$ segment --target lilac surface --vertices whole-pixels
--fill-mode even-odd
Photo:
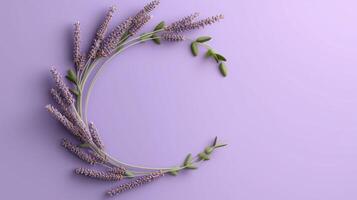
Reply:
[[[305,0],[295,1],[272,0],[226,1],[200,0],[187,2],[163,0],[160,8],[156,10],[149,28],[162,19],[169,21],[198,10],[205,16],[223,12],[226,17],[223,22],[207,29],[193,33],[191,37],[208,34],[215,37],[211,44],[229,59],[229,76],[225,79],[221,78],[214,64],[202,58],[191,58],[187,43],[155,45],[147,44],[129,50],[112,61],[98,81],[90,101],[89,119],[95,122],[100,131],[109,152],[127,162],[152,166],[166,166],[181,162],[187,153],[200,151],[216,135],[230,146],[216,152],[211,159],[196,171],[183,174],[177,177],[168,177],[132,192],[124,193],[119,199],[173,199],[215,199],[334,200],[338,199],[353,200],[357,199],[357,69],[357,54],[356,1]],[[0,2],[1,40],[0,50],[2,63],[0,109],[1,129],[0,152],[1,159],[0,199],[105,199],[102,193],[113,185],[74,176],[72,170],[84,164],[60,148],[59,141],[67,133],[44,111],[44,105],[49,102],[48,91],[51,83],[49,79],[49,67],[56,64],[62,72],[71,66],[70,55],[70,38],[73,22],[80,19],[86,46],[106,8],[113,4],[118,5],[119,12],[114,21],[118,22],[138,9],[146,2],[140,1],[65,0],[59,1],[39,0],[35,1],[14,0]]]

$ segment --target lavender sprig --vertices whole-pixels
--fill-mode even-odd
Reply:
[[[125,191],[133,189],[143,185],[151,182],[159,178],[160,177],[164,176],[164,173],[160,172],[156,172],[152,173],[149,175],[143,176],[139,178],[135,179],[135,180],[125,184],[123,184],[117,187],[112,189],[107,192],[108,195],[111,196],[117,195]]]
[[[96,163],[92,156],[91,156],[85,152],[80,148],[76,146],[67,139],[63,139],[62,142],[62,146],[69,151],[75,155],[82,160],[92,165]]]
[[[77,168],[76,170],[75,168],[75,173],[79,175],[87,176],[88,177],[97,179],[107,181],[118,181],[123,179],[123,176],[119,174],[114,174],[109,172],[96,170],[84,168]]]
[[[115,49],[118,45],[120,41],[123,37],[126,32],[127,32],[133,21],[134,20],[130,17],[122,23],[115,27],[113,31],[110,33],[108,37],[106,37],[101,45],[100,49],[98,52],[98,56],[100,56],[105,57],[110,55]]]
[[[127,170],[125,170],[127,169],[121,166],[113,168],[112,167],[109,171],[108,169],[108,172],[116,174],[125,175]]]
[[[51,73],[57,89],[61,97],[63,97],[63,101],[67,106],[73,105],[74,101],[73,97],[69,89],[63,81],[61,74],[59,73],[55,67],[52,67],[50,71]]]
[[[144,12],[143,17],[142,15],[139,19],[135,19],[134,17],[134,21],[133,24],[129,30],[128,29],[128,34],[132,36],[133,35],[134,35],[149,21],[152,17],[152,16],[145,13]]]
[[[97,130],[96,127],[95,127],[93,122],[90,122],[89,125],[89,130],[92,137],[93,142],[97,145],[98,148],[103,149],[104,149],[104,146],[102,141],[101,140]]]
[[[194,14],[190,16],[179,21],[173,23],[165,28],[166,31],[171,32],[176,32],[176,33],[189,31],[195,29],[203,28],[208,25],[215,23],[224,18],[224,16],[222,15],[218,15],[206,18],[202,20],[195,22],[191,21],[195,18],[196,18]]]
[[[96,58],[97,52],[101,44],[101,43],[105,36],[106,31],[107,31],[110,20],[111,20],[116,9],[115,5],[114,7],[113,5],[108,11],[103,22],[100,26],[97,32],[90,51],[87,58],[92,59]]]
[[[173,33],[163,33],[161,36],[162,39],[168,41],[173,42],[177,42],[182,41],[186,38],[184,36],[179,34]]]
[[[77,21],[74,25],[74,33],[73,40],[74,38],[73,45],[73,60],[77,68],[77,70],[81,70],[83,68],[85,59],[85,56],[81,54],[80,47],[80,42],[81,44],[80,37],[80,23],[78,22]]]

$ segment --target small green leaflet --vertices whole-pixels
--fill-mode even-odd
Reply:
[[[225,57],[220,54],[217,53],[216,56],[219,61],[227,61]]]
[[[227,75],[227,70],[226,66],[222,61],[219,65],[219,69],[221,74],[222,74],[223,77],[226,77]]]
[[[77,96],[79,95],[79,93],[77,89],[71,88],[69,89],[71,93]]]
[[[212,39],[210,36],[200,36],[202,37],[198,37],[196,40],[196,42],[203,43],[208,41]]]
[[[192,163],[192,155],[190,154],[188,154],[185,159],[183,166],[186,166]]]
[[[210,159],[208,155],[205,153],[203,152],[198,155],[200,159],[205,161]]]
[[[159,24],[158,23],[154,29],[154,31],[157,31],[164,28],[165,24],[164,20],[163,22],[162,20]]]
[[[214,149],[213,147],[209,146],[205,148],[204,152],[208,155],[212,153]]]
[[[179,167],[175,167],[173,168],[169,171],[168,172],[169,174],[175,176],[179,174],[177,173],[181,170],[180,169]]]
[[[197,43],[196,42],[192,42],[191,45],[191,51],[193,55],[193,56],[197,56],[198,54],[198,50]]]
[[[227,144],[216,144],[218,145],[214,146],[214,148],[218,148],[223,147],[229,145]]]
[[[67,73],[66,78],[71,82],[76,84],[77,81],[75,72],[71,69],[67,71]]]

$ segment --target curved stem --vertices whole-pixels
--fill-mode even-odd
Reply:
[[[98,70],[94,72],[93,79],[89,82],[89,86],[85,98],[84,105],[82,105],[83,99],[83,91],[88,79],[96,65],[99,59],[96,59],[91,62],[86,62],[86,69],[81,73],[79,82],[78,86],[79,94],[77,98],[77,106],[78,114],[81,119],[85,119],[84,123],[88,123],[87,117],[88,103],[91,92],[99,74],[102,72],[107,63],[108,63],[117,55],[127,49],[135,45],[146,41],[160,38],[159,36],[155,37],[145,38],[146,36],[163,31],[163,29],[158,30],[150,32],[144,34],[140,36],[127,41],[128,35],[120,41],[118,46],[115,52],[101,65],[100,65]],[[161,170],[164,174],[169,172],[174,168],[170,167],[150,167],[135,165],[123,162],[116,159],[107,153],[103,150],[98,148],[91,140],[89,143],[89,145],[92,150],[98,153],[107,159],[107,164],[102,163],[107,167],[111,165],[115,167],[124,166],[135,169],[145,170],[149,170],[150,172],[130,171],[134,173],[134,176],[140,176],[152,173],[152,171],[156,171]],[[202,161],[195,156],[193,163],[197,163]],[[203,43],[199,43],[209,49],[211,47],[208,45]],[[176,169],[181,170],[186,168],[186,166],[181,166]],[[83,106],[85,111],[83,114]]]
[[[93,87],[96,82],[99,75],[103,70],[107,63],[108,63],[117,55],[127,49],[135,45],[146,41],[156,39],[161,37],[156,37],[154,38],[149,38],[147,39],[134,42],[124,47],[119,49],[113,54],[100,66],[98,70],[94,73],[93,78],[89,84],[88,90],[86,96],[85,95],[84,107],[85,113],[84,117],[86,122],[88,121],[87,119],[87,115],[89,98],[91,94]]]

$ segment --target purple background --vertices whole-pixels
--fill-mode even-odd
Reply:
[[[127,162],[152,166],[168,166],[181,162],[187,153],[200,151],[216,135],[230,146],[217,152],[197,171],[184,173],[177,177],[168,177],[132,192],[125,193],[119,198],[141,200],[153,199],[172,200],[191,199],[302,200],[355,200],[357,196],[357,55],[356,0],[301,0],[297,1],[271,0],[228,1],[200,0],[187,2],[162,0],[161,6],[154,13],[154,18],[146,29],[150,29],[162,19],[169,21],[199,10],[203,17],[223,12],[226,18],[220,24],[189,34],[193,37],[201,35],[212,35],[214,39],[211,44],[228,58],[229,75],[225,80],[220,76],[214,63],[202,58],[192,58],[187,43],[155,45],[150,43],[129,50],[113,60],[98,81],[90,101],[89,117],[98,127],[109,152]],[[39,0],[35,1],[13,0],[0,2],[1,46],[0,122],[1,130],[0,151],[1,161],[0,199],[105,199],[102,193],[113,185],[74,176],[72,170],[76,167],[86,165],[62,149],[58,141],[67,134],[45,111],[44,105],[50,102],[48,91],[50,86],[49,67],[55,64],[62,72],[71,67],[71,38],[72,22],[80,20],[86,46],[107,7],[115,3],[120,9],[113,22],[117,23],[126,17],[133,14],[144,5],[144,1],[63,0],[59,1]]]

